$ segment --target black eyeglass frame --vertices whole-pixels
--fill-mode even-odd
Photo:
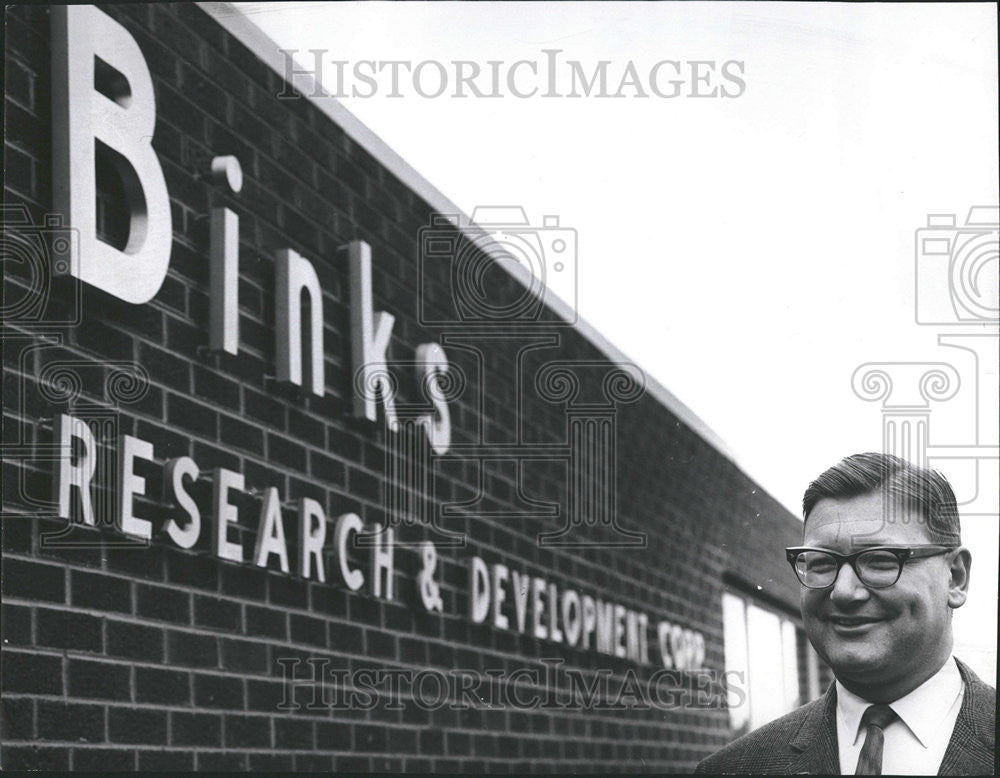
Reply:
[[[926,544],[917,546],[877,546],[867,547],[851,554],[845,555],[826,549],[814,547],[789,547],[785,549],[787,559],[801,585],[807,588],[816,590],[829,588],[834,585],[844,564],[850,564],[859,581],[868,588],[877,589],[889,588],[898,582],[906,562],[912,559],[925,558],[942,554],[960,547],[953,545]],[[884,551],[892,553],[898,560],[898,570],[895,579],[890,583],[882,585],[873,585],[866,582],[857,567],[857,560],[861,555],[875,551]],[[832,582],[823,586],[810,586],[803,581],[795,564],[795,560],[801,553],[808,551],[824,553],[835,559],[836,568]]]

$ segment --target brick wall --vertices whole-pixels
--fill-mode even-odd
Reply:
[[[470,622],[466,591],[466,562],[473,554],[698,630],[706,636],[706,668],[723,668],[721,594],[731,583],[792,609],[797,593],[779,550],[798,539],[800,525],[765,492],[649,394],[615,406],[618,520],[625,529],[646,534],[645,548],[545,548],[536,534],[562,527],[565,518],[510,518],[495,513],[524,511],[526,498],[568,505],[566,462],[531,461],[519,490],[516,458],[483,466],[457,455],[442,462],[434,484],[440,501],[480,500],[442,525],[465,536],[466,547],[439,551],[444,615],[422,613],[413,590],[418,555],[407,546],[397,548],[394,601],[348,590],[330,574],[327,584],[215,558],[205,543],[183,551],[158,532],[147,548],[107,526],[118,490],[110,478],[118,434],[131,434],[154,443],[157,466],[173,456],[192,455],[203,473],[192,492],[207,522],[211,469],[223,466],[245,474],[247,493],[240,497],[240,541],[252,550],[262,490],[276,486],[289,528],[300,496],[318,500],[330,521],[353,510],[370,526],[386,523],[386,472],[395,454],[383,426],[352,418],[347,266],[340,247],[358,238],[372,245],[375,307],[397,317],[389,360],[411,362],[416,345],[472,330],[421,326],[418,307],[418,230],[429,223],[433,210],[307,100],[278,100],[282,79],[197,7],[184,4],[106,6],[137,40],[154,78],[158,114],[154,142],[170,193],[174,235],[169,274],[152,303],[129,306],[93,288],[50,278],[43,310],[4,321],[2,766],[9,768],[95,769],[588,770],[683,771],[729,739],[727,711],[716,706],[486,708],[422,707],[404,695],[400,705],[305,707],[316,687],[286,685],[287,667],[301,680],[320,669],[462,669],[507,674],[556,656],[591,681],[607,669],[619,682],[631,667],[644,680],[656,669]],[[455,444],[517,442],[556,445],[566,440],[568,407],[537,390],[532,378],[553,361],[577,363],[586,393],[588,369],[609,367],[601,352],[575,330],[555,325],[445,348],[468,384],[451,406]],[[5,90],[5,205],[25,207],[36,230],[51,209],[49,17],[43,6],[6,9]],[[317,398],[275,380],[274,256],[288,246],[314,263],[324,292],[326,396]],[[57,519],[51,502],[53,418],[67,412],[101,425],[96,528]],[[240,215],[240,354],[208,353],[208,210],[224,203]],[[246,176],[242,193],[227,197],[202,176],[213,155],[236,154]],[[174,509],[161,495],[158,466],[134,511],[159,527]],[[5,300],[24,298],[33,279],[31,266],[4,255]],[[617,534],[605,525],[576,528],[589,542],[614,541]],[[412,542],[433,534],[421,524],[395,526],[400,541]],[[149,380],[121,383],[131,364],[141,365]],[[691,692],[692,678],[676,672],[670,688]],[[521,349],[539,333],[553,342],[526,354]],[[446,290],[430,286],[431,304],[447,307]],[[402,379],[401,398],[416,402],[416,388]],[[288,688],[302,704],[296,711],[282,705]],[[105,228],[114,233],[113,183]]]

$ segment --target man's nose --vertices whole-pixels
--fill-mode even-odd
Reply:
[[[831,599],[836,602],[847,602],[867,599],[869,592],[866,586],[862,583],[849,563],[845,563],[840,566],[830,594]]]

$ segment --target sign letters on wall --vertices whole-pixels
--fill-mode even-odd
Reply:
[[[128,303],[144,304],[158,294],[169,268],[172,238],[171,211],[163,173],[152,145],[156,114],[152,77],[138,45],[125,28],[92,6],[53,6],[52,17],[54,206],[80,234],[79,251],[68,271],[82,281]],[[203,473],[191,456],[166,460],[162,477],[173,512],[162,529],[178,548],[193,549],[204,533],[215,557],[326,583],[328,576],[354,593],[367,586],[374,597],[394,600],[395,545],[392,528],[370,533],[370,563],[366,572],[354,566],[347,551],[365,526],[357,514],[346,512],[336,519],[330,544],[334,570],[326,570],[327,522],[322,505],[307,497],[297,500],[296,548],[290,549],[277,487],[265,488],[258,517],[255,547],[248,559],[236,536],[241,517],[232,493],[245,491],[244,474],[220,467],[211,471],[211,507],[205,517],[188,489]],[[476,555],[468,561],[468,619],[552,642],[587,648],[643,664],[651,663],[646,636],[651,623],[647,614],[496,562],[490,565]],[[306,361],[310,368],[306,390],[317,397],[325,394],[323,292],[313,264],[290,247],[275,255],[276,375],[280,381],[303,387]],[[356,377],[352,413],[375,423],[380,400],[386,429],[399,431],[392,384],[384,370],[395,317],[373,308],[370,246],[361,240],[345,246],[350,293],[351,362]],[[239,216],[228,208],[214,208],[210,214],[210,295],[209,348],[235,355],[239,352],[238,281]],[[58,414],[54,427],[61,452],[54,475],[60,517],[71,519],[74,492],[83,523],[96,525],[91,489],[97,468],[97,444],[87,424],[69,414]],[[148,542],[153,537],[153,523],[134,513],[134,501],[147,493],[147,479],[139,474],[155,464],[153,444],[129,434],[118,438],[117,528],[122,534]],[[428,395],[433,411],[416,419],[434,453],[444,455],[451,445],[451,418],[439,384],[450,368],[446,354],[437,343],[416,346],[417,379]],[[97,237],[95,168],[98,162],[113,165],[124,186],[129,228],[125,248],[118,249]],[[664,668],[698,669],[704,658],[704,638],[698,633],[661,620],[656,626],[656,642]],[[444,612],[436,575],[437,556],[433,544],[421,545],[422,568],[415,581],[419,601],[427,612]],[[242,166],[234,156],[217,156],[210,174],[236,195],[242,188]],[[301,300],[303,291],[310,297],[310,354],[302,355]]]

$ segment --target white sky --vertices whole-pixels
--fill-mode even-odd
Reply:
[[[302,50],[298,61],[312,67],[311,49],[325,49],[326,85],[333,91],[333,61],[380,60],[451,60],[544,62],[543,49],[561,49],[560,60],[580,60],[588,73],[608,59],[613,92],[629,59],[645,74],[658,60],[742,60],[747,90],[737,99],[554,99],[482,98],[420,97],[405,70],[400,80],[402,97],[390,98],[386,76],[374,98],[343,98],[342,103],[467,214],[479,205],[520,204],[534,225],[551,213],[578,233],[577,300],[580,315],[684,402],[727,442],[746,471],[798,516],[800,495],[808,481],[845,454],[882,448],[880,404],[863,402],[851,390],[851,374],[863,362],[950,362],[961,373],[962,389],[952,400],[932,405],[931,445],[975,443],[975,364],[936,340],[947,328],[916,324],[914,231],[926,225],[927,213],[957,213],[961,225],[970,206],[997,204],[997,21],[992,4],[425,3],[392,4],[252,3],[239,6],[282,48]],[[995,674],[998,517],[964,516],[964,540],[974,551],[972,597],[956,616],[957,652],[990,678]],[[931,461],[953,479],[962,501],[975,493],[968,462]],[[997,401],[996,364],[981,366],[980,391]],[[996,424],[978,420],[980,442],[997,444]],[[437,83],[427,74],[425,92]]]

